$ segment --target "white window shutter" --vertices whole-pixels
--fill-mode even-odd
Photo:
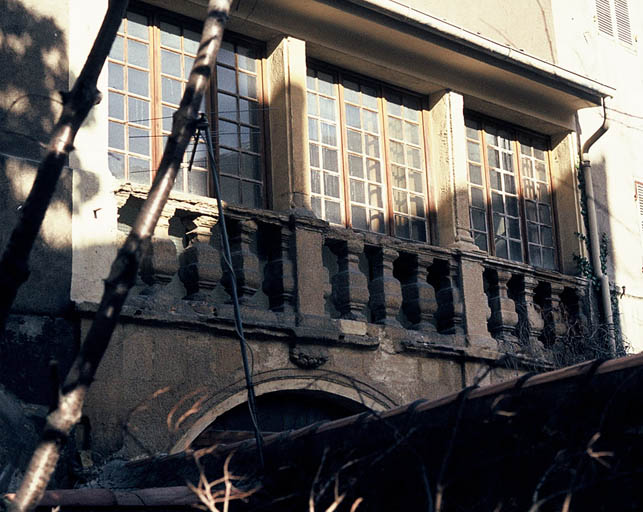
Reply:
[[[635,198],[637,202],[638,212],[639,210],[639,220],[641,231],[643,237],[643,183],[636,181],[635,184]]]
[[[631,27],[627,0],[614,0],[615,14],[617,34],[618,39],[622,42],[629,45],[632,43]]]
[[[596,0],[596,13],[599,31],[609,36],[613,36],[613,30],[610,0]]]

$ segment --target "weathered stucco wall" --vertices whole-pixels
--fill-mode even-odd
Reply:
[[[643,251],[641,243],[641,219],[635,194],[635,181],[643,181],[643,156],[639,150],[643,125],[643,103],[640,98],[643,87],[643,60],[640,41],[643,24],[643,3],[632,1],[628,2],[633,41],[632,45],[627,45],[599,32],[595,17],[595,2],[591,0],[563,0],[554,2],[554,16],[560,64],[577,72],[614,86],[616,90],[614,97],[607,100],[610,129],[591,149],[590,154],[597,207],[599,230],[609,238],[608,272],[612,281],[621,288],[622,295],[620,299],[621,321],[625,336],[634,352],[643,351],[643,341],[640,335],[643,325]],[[581,145],[602,123],[602,110],[597,108],[578,112]]]

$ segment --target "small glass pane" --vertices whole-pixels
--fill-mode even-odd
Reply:
[[[403,165],[405,164],[404,145],[398,142],[390,141],[389,144],[389,149],[391,162]]]
[[[257,181],[261,181],[261,161],[259,156],[254,155],[242,154],[241,157],[241,175],[246,178],[252,179]]]
[[[160,26],[161,34],[161,44],[165,46],[179,50],[181,49],[181,31],[180,27],[164,22],[161,22]]]
[[[359,104],[360,102],[360,95],[359,91],[360,89],[358,84],[348,80],[344,80],[344,97],[345,101],[348,101]]]
[[[365,202],[365,191],[364,182],[357,180],[350,180],[350,196],[351,202],[356,202],[364,204]]]
[[[424,198],[420,196],[410,196],[410,214],[419,217],[425,217]]]
[[[483,185],[482,178],[481,167],[477,165],[473,164],[469,164],[469,181],[477,185]]]
[[[545,248],[542,250],[543,262],[543,267],[547,269],[555,269],[554,250],[549,248]]]
[[[418,169],[422,168],[421,158],[421,154],[419,150],[411,147],[407,147],[407,152],[406,150],[407,158],[407,165],[414,168]]]
[[[388,134],[389,138],[393,138],[403,140],[403,134],[402,121],[392,117],[388,117]]]
[[[322,94],[329,96],[334,96],[334,77],[328,73],[318,72],[318,91]]]
[[[218,133],[219,143],[226,146],[238,148],[240,146],[238,134],[238,125],[220,120],[219,119],[218,126]]]
[[[124,155],[118,153],[110,152],[108,154],[108,166],[110,171],[115,178],[120,179],[124,179],[124,173],[125,159]]]
[[[519,216],[518,211],[518,201],[517,197],[507,196],[505,198],[505,203],[507,210],[507,214],[512,216],[517,217]]]
[[[395,212],[404,213],[408,213],[407,194],[401,191],[394,191],[393,196],[393,206]]]
[[[181,58],[179,54],[166,50],[161,50],[161,72],[179,77],[181,76]]]
[[[145,68],[149,67],[148,63],[149,59],[149,49],[148,45],[132,40],[128,40],[127,46],[128,48],[128,63],[134,65]]]
[[[552,231],[551,227],[541,226],[541,241],[542,245],[549,247],[553,247],[553,240]]]
[[[523,192],[526,199],[536,199],[535,184],[533,180],[527,180],[529,179],[523,181]]]
[[[309,144],[309,155],[310,163],[311,167],[316,167],[318,168],[320,164],[319,157],[319,150],[318,146],[313,144]]]
[[[395,218],[395,235],[404,238],[410,238],[410,232],[409,219],[405,217],[401,216],[395,215],[394,220]]]
[[[185,52],[193,54],[197,54],[199,49],[200,41],[200,34],[187,29],[185,29],[184,32],[184,40],[183,38],[184,50]]]
[[[237,100],[236,96],[232,96],[228,94],[222,93],[218,93],[217,97],[217,101],[218,113],[219,117],[226,118],[237,121]]]
[[[482,209],[485,207],[484,196],[482,189],[471,187],[471,206]]]
[[[368,86],[362,86],[362,104],[367,107],[373,109],[377,110],[378,108],[377,92],[375,88]]]
[[[109,55],[110,58],[122,61],[124,60],[124,38],[120,36],[116,36],[111,48]]]
[[[471,160],[475,162],[481,162],[480,149],[480,145],[477,143],[470,141],[467,142],[468,158]]]
[[[134,183],[149,184],[150,178],[150,162],[151,161],[130,156],[128,159],[129,169],[129,180]]]
[[[109,92],[108,99],[108,109],[109,117],[124,120],[125,118],[124,96],[120,94]]]
[[[405,96],[404,101],[404,117],[409,120],[414,121],[419,120],[419,103],[418,99],[413,97]]]
[[[375,133],[379,133],[379,126],[377,113],[367,110],[363,110],[364,129],[371,132]]]
[[[379,149],[379,138],[376,136],[365,134],[364,138],[365,142],[365,152],[367,156],[370,156],[375,158],[379,158],[380,154]]]
[[[337,151],[332,149],[326,148],[322,148],[322,156],[323,168],[330,171],[337,172],[338,170],[338,164]]]
[[[407,187],[406,174],[406,170],[403,166],[391,165],[391,171],[393,183],[394,187],[406,189]]]
[[[361,132],[356,131],[348,129],[347,132],[347,145],[349,151],[353,151],[359,153],[363,153],[362,143],[362,139]]]
[[[357,128],[361,128],[360,108],[346,104],[346,125]]]
[[[382,182],[380,164],[377,160],[366,159],[367,175],[368,179],[373,182],[380,183]]]
[[[193,170],[188,173],[188,192],[194,194],[204,196],[208,196],[208,176],[207,172],[201,171]]]
[[[474,229],[478,231],[485,231],[486,233],[487,227],[486,220],[486,216],[485,212],[475,209],[471,209],[472,224]]]
[[[536,204],[532,201],[525,201],[526,215],[527,219],[535,222],[538,220],[537,215],[536,208]]]
[[[336,119],[336,113],[335,100],[322,97],[319,97],[320,115],[322,118],[333,121]]]
[[[319,139],[318,128],[318,124],[319,122],[315,119],[308,118],[308,122],[309,140],[314,141],[318,141]]]
[[[384,218],[382,212],[371,210],[370,213],[370,227],[371,231],[380,233],[384,233],[385,229]]]
[[[505,237],[506,235],[505,217],[500,215],[494,214],[493,218],[494,220],[494,232],[496,236]]]
[[[401,117],[402,115],[402,96],[398,93],[390,91],[386,94],[387,101],[386,105],[389,115],[395,115]]]
[[[411,219],[411,239],[422,242],[426,242],[426,225],[425,221],[417,219]]]
[[[237,90],[236,83],[236,78],[234,70],[221,66],[217,66],[217,86],[219,90],[223,90],[231,92],[235,94]]]
[[[239,175],[239,153],[221,148],[220,150],[219,165],[221,173],[232,175]]]
[[[368,229],[367,217],[366,212],[367,214],[366,208],[357,206],[352,206],[351,209],[352,224],[353,228],[357,229],[366,230]]]
[[[541,242],[540,241],[538,225],[534,223],[530,222],[527,223],[528,241],[537,244]]]
[[[223,41],[217,56],[217,62],[229,65],[235,67],[235,57],[234,46],[231,42]]]
[[[181,98],[181,82],[173,79],[162,77],[162,100],[171,103],[179,105]]]
[[[119,149],[125,150],[124,137],[125,129],[124,125],[119,123],[109,122],[108,135],[108,144],[110,148]]]
[[[124,90],[124,66],[110,62],[109,61],[108,68],[108,87],[115,88],[120,90]]]
[[[144,100],[140,100],[133,97],[128,97],[128,114],[130,122],[146,126],[150,126],[149,102]]]
[[[500,167],[499,166],[499,154],[498,150],[491,148],[489,148],[488,155],[488,160],[489,166],[496,168]]]
[[[184,61],[183,70],[183,78],[187,80],[189,76],[195,61],[195,59],[191,57],[187,56],[182,57]]]
[[[540,204],[538,205],[539,215],[539,219],[541,223],[548,225],[552,225],[551,216],[551,211],[549,206],[544,204]]]
[[[259,107],[256,102],[243,99],[239,99],[239,114],[241,122],[258,126],[260,123]]]
[[[529,244],[529,261],[532,265],[536,266],[540,266],[542,265],[541,256],[541,251],[539,246],[535,245]]]
[[[508,225],[509,237],[515,239],[520,239],[520,227],[519,220],[515,218],[509,218],[508,216],[507,221]]]
[[[492,208],[494,212],[500,213],[504,213],[504,205],[503,196],[499,194],[495,193],[492,193]]]
[[[477,247],[483,251],[487,252],[488,251],[487,242],[487,238],[486,234],[482,233],[475,233],[474,236],[474,242]]]
[[[136,70],[138,69],[128,68],[128,91],[138,95],[147,97],[149,94],[149,73],[144,71]]]
[[[308,91],[307,96],[307,102],[308,114],[317,116],[319,113],[317,101],[317,95],[314,94]]]
[[[353,177],[364,178],[363,163],[362,157],[357,156],[353,155],[348,156],[349,175]]]
[[[311,170],[311,192],[317,194],[321,194],[321,175],[320,171],[315,170]]]
[[[240,72],[238,75],[239,85],[239,95],[245,96],[256,99],[257,97],[257,80],[255,76]]]
[[[130,126],[128,129],[129,135],[129,151],[148,156],[149,155],[150,139],[150,131],[141,129]]]
[[[375,185],[369,184],[369,205],[374,207],[381,208],[383,207],[382,191],[381,187]]]
[[[328,196],[338,198],[340,197],[339,180],[338,176],[330,173],[324,173],[324,194]]]
[[[253,49],[238,45],[237,48],[238,64],[239,68],[249,71],[254,72],[256,71],[256,66],[255,53]]]
[[[510,240],[509,242],[510,254],[510,258],[512,261],[521,262],[523,261],[522,250],[522,246],[520,242]]]
[[[148,22],[147,17],[133,12],[127,12],[127,19],[128,20],[127,27],[127,31],[128,35],[136,37],[144,40],[148,40],[149,35],[148,26]]]
[[[509,153],[503,153],[503,169],[513,172],[513,155]]]
[[[338,145],[337,144],[336,129],[335,125],[322,122],[321,127],[322,143],[334,146]]]
[[[404,132],[406,141],[411,143],[415,145],[420,145],[420,132],[419,125],[413,123],[405,122],[404,125]]]
[[[342,220],[341,215],[340,204],[336,202],[326,200],[325,202],[326,216],[326,220],[331,223],[337,224],[341,224]]]
[[[220,178],[222,199],[228,202],[238,204],[240,203],[240,192],[239,187],[240,183],[238,179],[233,178],[225,176],[221,176]]]
[[[163,106],[162,111],[162,127],[164,131],[171,131],[173,120],[173,114],[177,109],[167,106]]]
[[[546,168],[544,163],[540,161],[536,161],[535,164],[536,171],[538,179],[542,181],[546,181]]]
[[[321,203],[321,199],[317,197],[312,197],[311,199],[311,203],[312,209],[314,213],[317,218],[322,218]]]
[[[262,201],[261,186],[257,183],[242,181],[242,204],[249,207],[254,208],[262,208]]]
[[[495,250],[496,256],[500,257],[501,258],[508,258],[508,253],[507,240],[503,238],[498,238],[500,239],[496,239],[495,246]]]
[[[502,189],[502,180],[501,173],[497,171],[491,170],[489,174],[490,176],[490,185],[492,189],[501,191]]]
[[[506,193],[514,194],[516,193],[515,182],[513,175],[511,175],[505,174],[504,179],[504,183],[505,187],[504,189]]]
[[[423,175],[421,172],[417,172],[409,171],[408,175],[410,186],[410,190],[419,193],[424,193],[423,184]]]

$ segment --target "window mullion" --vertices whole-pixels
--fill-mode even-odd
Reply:
[[[379,87],[379,118],[384,159],[385,167],[384,171],[385,173],[386,196],[387,200],[384,215],[384,220],[388,235],[395,235],[394,222],[393,195],[392,177],[387,128],[387,103],[384,94],[384,87]]]
[[[490,172],[488,162],[488,154],[486,142],[486,133],[484,123],[479,123],[480,128],[478,131],[481,144],[482,165],[485,184],[486,207],[487,215],[487,231],[489,239],[488,246],[489,255],[495,255],[495,233],[493,219],[493,212],[491,202]]]
[[[342,186],[340,190],[340,200],[344,208],[344,219],[346,227],[352,227],[352,219],[350,209],[350,197],[348,163],[347,129],[345,119],[345,110],[344,95],[343,76],[339,73],[337,74],[338,102],[338,111],[340,129],[341,159],[339,158],[341,182]]]
[[[530,264],[529,249],[529,243],[527,229],[526,213],[525,200],[523,190],[522,168],[521,164],[522,156],[520,144],[518,140],[518,136],[515,132],[513,133],[514,139],[513,144],[515,148],[514,153],[515,151],[514,159],[516,167],[517,189],[519,201],[520,225],[522,230],[521,235],[523,259],[526,263]]]
[[[150,54],[151,92],[151,109],[150,109],[152,120],[151,124],[152,140],[152,180],[154,179],[161,160],[164,148],[162,133],[162,114],[160,80],[161,73],[160,72],[160,22],[158,14],[152,17],[150,41],[151,55]]]

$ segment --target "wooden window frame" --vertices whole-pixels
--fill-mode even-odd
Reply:
[[[164,141],[167,131],[163,129],[163,113],[161,51],[161,23],[164,22],[201,35],[202,22],[186,16],[139,2],[131,2],[127,12],[147,17],[149,53],[149,79],[150,123],[149,127],[150,139],[150,184],[154,178],[164,150]],[[268,132],[269,120],[266,106],[265,43],[241,35],[225,31],[224,42],[243,45],[256,51],[256,73],[258,129],[261,131],[258,137],[261,189],[259,209],[269,207],[268,142]],[[219,170],[220,156],[219,136],[217,127],[219,122],[217,100],[217,71],[215,66],[207,91],[205,102],[209,118],[215,156],[215,164]],[[174,190],[190,194],[187,178],[182,178],[184,165],[181,165]],[[207,172],[207,197],[215,195],[210,172]],[[238,57],[235,51],[235,80],[239,81],[237,64]],[[188,160],[194,146],[192,141],[185,152]],[[185,71],[185,76],[180,77],[181,83],[186,83],[189,72]],[[128,126],[131,122],[128,114],[122,123]],[[129,95],[129,91],[117,91],[121,94],[125,92],[125,102]],[[239,119],[235,123],[240,127],[245,124]],[[241,155],[245,151],[240,147],[235,150]],[[235,98],[243,98],[238,89]],[[183,61],[184,52],[182,48],[179,52]],[[126,159],[130,152],[123,150]],[[127,174],[125,180],[132,181]],[[177,187],[180,179],[184,181]],[[243,181],[240,173],[238,180]]]
[[[307,69],[322,72],[333,76],[336,89],[338,140],[338,161],[340,181],[340,193],[339,197],[342,225],[355,230],[396,237],[420,243],[432,243],[434,230],[433,223],[434,199],[431,193],[429,165],[430,159],[428,141],[427,101],[423,95],[314,59],[307,59]],[[377,115],[379,131],[379,144],[382,173],[384,232],[365,230],[353,226],[350,193],[350,181],[348,161],[349,153],[347,138],[345,87],[344,80],[352,81],[362,86],[370,87],[376,91],[378,104]],[[421,197],[424,202],[424,217],[407,214],[407,218],[423,219],[424,225],[424,240],[403,237],[395,232],[395,216],[393,194],[392,164],[389,147],[388,120],[389,114],[387,106],[389,94],[396,94],[414,99],[417,103],[418,118],[416,122],[419,130],[419,148],[422,161],[422,169],[418,169],[422,174],[423,180]],[[412,191],[407,187],[407,195],[410,191],[415,195],[420,196],[418,192]],[[409,222],[409,236],[413,233]],[[364,133],[364,128],[359,129]]]
[[[484,194],[485,208],[487,251],[491,256],[496,256],[491,180],[485,126],[491,126],[498,130],[507,132],[511,137],[512,162],[515,169],[516,187],[520,228],[520,237],[522,261],[512,260],[509,246],[507,258],[501,257],[513,263],[533,265],[546,270],[558,271],[561,267],[558,232],[557,223],[556,198],[552,176],[551,145],[551,139],[544,135],[519,126],[474,112],[465,111],[465,121],[477,122],[478,128],[481,160],[480,164],[482,173]],[[546,174],[550,205],[553,257],[553,268],[549,269],[543,265],[534,265],[530,260],[529,247],[530,243],[527,228],[526,198],[523,190],[524,180],[530,178],[523,173],[522,165],[521,137],[529,137],[538,139],[544,142]],[[472,237],[475,232],[471,215],[471,182],[468,176],[467,181],[467,191]],[[469,156],[467,152],[467,175],[469,176]],[[538,226],[547,225],[537,221]],[[465,135],[465,140],[471,138]],[[542,252],[543,245],[539,244]]]

